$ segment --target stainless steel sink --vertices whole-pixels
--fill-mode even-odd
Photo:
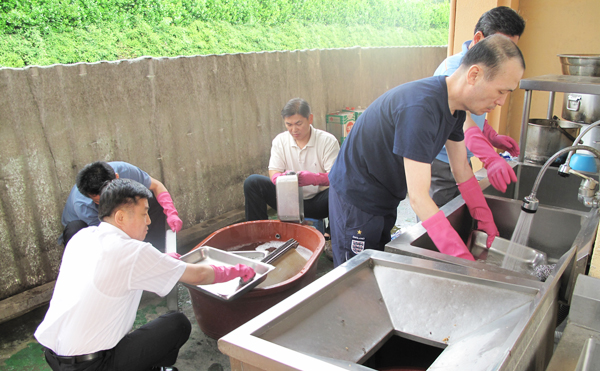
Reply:
[[[595,238],[599,217],[598,209],[585,208],[576,201],[580,180],[574,176],[563,178],[557,175],[555,168],[546,172],[538,191],[539,207],[534,217],[527,246],[545,253],[550,264],[562,261],[566,266],[562,277],[553,274],[551,278],[561,279],[560,301],[569,304],[576,275],[585,271]],[[518,165],[516,170],[521,169],[521,181],[517,186],[513,186],[502,196],[494,196],[499,193],[491,187],[487,179],[480,181],[501,237],[507,239],[511,238],[521,212],[522,196],[529,193],[539,167],[531,165]],[[385,251],[447,262],[517,276],[529,279],[537,279],[536,277],[507,270],[481,261],[473,262],[439,253],[420,222],[405,231],[386,246]],[[441,208],[466,244],[469,235],[476,225],[469,212],[461,195]],[[563,259],[566,255],[571,254],[572,248],[574,260]],[[516,188],[519,200],[511,199]]]
[[[600,279],[588,276],[580,275],[577,279],[573,295],[573,299],[567,323],[561,338],[548,366],[547,371],[572,371],[597,370],[600,363],[600,283]]]
[[[554,167],[550,167],[545,173],[540,184],[537,195],[541,205],[557,207],[587,212],[590,209],[579,202],[577,196],[579,187],[582,179],[574,175],[567,177],[558,176],[558,168]],[[501,193],[490,185],[488,180],[484,179],[481,183],[484,194],[506,198],[516,199],[522,201],[531,191],[536,178],[542,166],[529,164],[513,163],[515,172],[517,175],[518,181],[509,185],[505,193]],[[592,178],[599,179],[595,174]],[[586,175],[592,175],[587,172]]]
[[[543,370],[551,357],[556,316],[554,301],[557,285],[462,266],[371,250],[367,250],[219,340],[219,350],[230,357],[232,370],[371,370],[389,367],[404,367],[433,370]],[[427,352],[404,352],[404,347],[394,347],[390,354],[379,356],[377,366],[372,361],[394,337],[411,346],[427,348]]]

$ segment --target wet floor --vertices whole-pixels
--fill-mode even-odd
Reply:
[[[33,336],[34,331],[42,320],[49,306],[46,305],[18,318],[0,325],[0,371],[51,371],[44,359],[42,348]],[[218,351],[217,340],[208,337],[201,331],[195,319],[188,291],[185,287],[178,285],[178,302],[180,311],[185,313],[192,324],[192,332],[190,338],[181,350],[176,365],[180,371],[192,370],[203,371],[219,371],[230,370],[229,358]],[[168,311],[166,299],[150,293],[144,293],[134,326],[136,328],[154,319]],[[321,276],[332,269],[334,265],[323,255],[319,258],[317,277]]]

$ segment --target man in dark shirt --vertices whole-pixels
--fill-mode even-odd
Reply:
[[[462,127],[466,116],[466,111],[480,115],[504,104],[508,93],[516,89],[525,69],[525,62],[519,49],[511,40],[501,35],[493,35],[481,41],[466,54],[459,69],[451,76],[436,76],[401,85],[385,93],[369,106],[359,118],[342,147],[330,174],[330,221],[335,267],[366,249],[383,250],[385,244],[391,240],[390,232],[395,223],[398,204],[408,193],[411,205],[439,250],[444,253],[472,260],[472,256],[461,239],[429,195],[431,176],[431,163],[445,144],[447,149],[453,173],[472,216],[478,221],[478,228],[489,234],[488,247],[498,233],[493,218],[468,162]]]

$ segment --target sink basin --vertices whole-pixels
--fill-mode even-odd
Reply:
[[[232,370],[373,370],[377,369],[460,370],[540,370],[545,368],[551,356],[556,315],[552,304],[557,284],[547,285],[537,281],[445,263],[371,250],[366,250],[313,283],[220,339],[219,350],[230,357]],[[406,345],[382,353],[388,343],[393,340]]]
[[[545,252],[549,263],[555,263],[565,253],[569,250],[578,233],[582,223],[586,219],[587,213],[565,209],[560,210],[555,208],[540,206],[533,219],[527,246]],[[486,196],[486,200],[492,212],[497,227],[502,238],[510,240],[521,212],[521,201],[513,200],[491,196]],[[466,243],[471,232],[476,225],[461,196],[442,208],[451,224]],[[434,251],[438,250],[420,223],[407,230],[387,245],[391,247],[407,243],[411,245]]]
[[[562,260],[562,264],[566,264],[563,277],[552,274],[553,279],[561,279],[560,300],[568,304],[577,274],[584,273],[594,241],[599,220],[598,209],[586,208],[576,200],[580,181],[578,177],[572,176],[565,178],[558,176],[555,169],[550,168],[541,182],[537,196],[540,202],[540,206],[534,215],[527,246],[545,253],[549,264],[555,264]],[[516,169],[521,173],[521,183],[515,186],[511,185],[505,194],[500,194],[489,185],[489,181],[485,179],[480,182],[501,237],[510,240],[521,213],[522,197],[529,194],[540,166],[518,164]],[[385,250],[389,252],[441,261],[532,279],[537,277],[507,270],[483,261],[472,262],[440,253],[435,246],[422,225],[419,223],[407,229],[394,240],[387,244]],[[454,228],[466,243],[475,226],[475,222],[472,218],[460,195],[441,208]],[[518,191],[519,200],[511,199],[516,188]],[[573,259],[569,260],[564,259],[573,249]],[[556,273],[561,267],[554,268]]]
[[[540,202],[540,205],[550,206],[587,212],[590,209],[578,201],[577,194],[582,178],[572,175],[565,177],[558,175],[558,168],[554,167],[550,167],[545,173],[542,179],[536,196]],[[509,184],[506,193],[501,193],[490,185],[486,177],[481,183],[484,194],[513,199],[521,200],[530,194],[537,175],[542,167],[537,165],[517,163],[513,163],[515,172],[518,178],[518,182]],[[595,174],[592,178],[599,179]],[[592,175],[587,172],[586,175]]]

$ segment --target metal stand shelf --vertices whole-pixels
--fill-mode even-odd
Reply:
[[[552,118],[553,114],[554,101],[556,92],[584,94],[593,94],[600,95],[600,77],[579,76],[567,75],[544,75],[536,77],[520,80],[519,88],[526,90],[525,94],[520,135],[520,149],[519,162],[523,162],[526,148],[527,132],[531,106],[531,98],[533,90],[550,92],[547,115],[548,120]]]

